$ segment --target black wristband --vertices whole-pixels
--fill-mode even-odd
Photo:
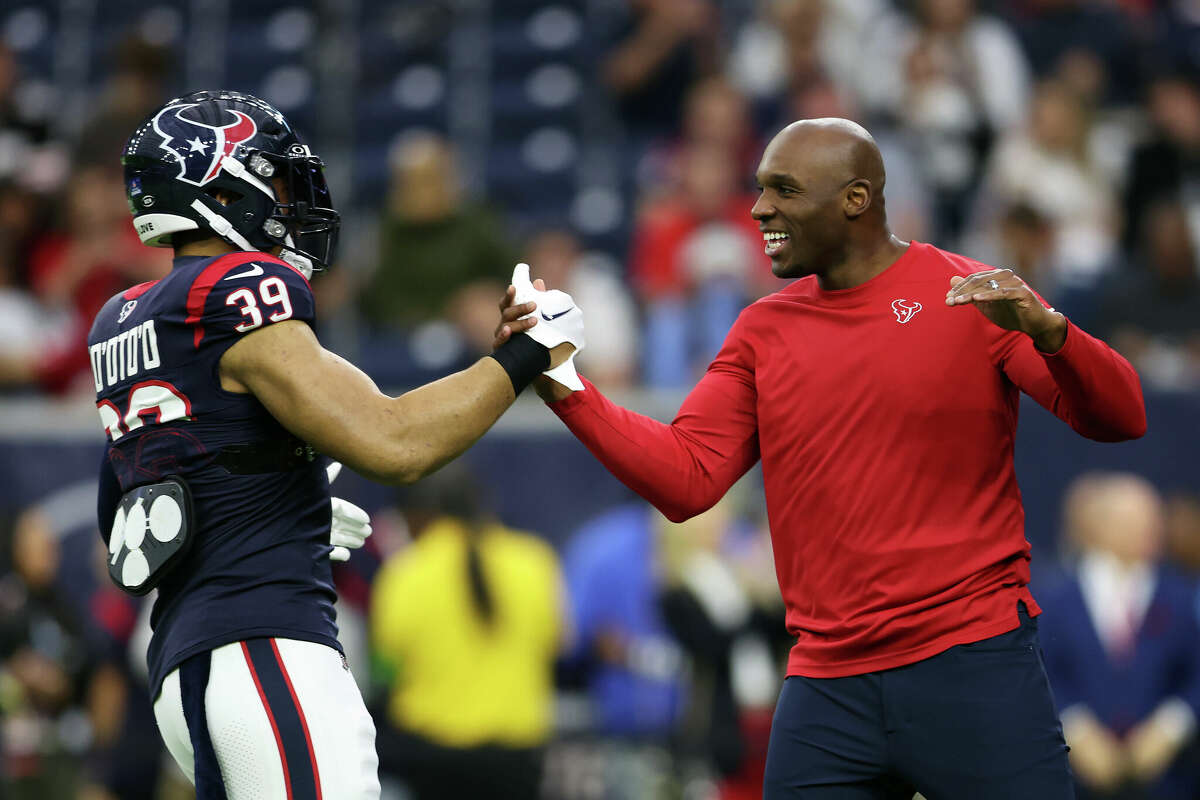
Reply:
[[[515,395],[519,396],[523,390],[540,374],[550,368],[550,350],[524,333],[518,333],[513,335],[503,344],[489,355],[504,368],[512,383]]]

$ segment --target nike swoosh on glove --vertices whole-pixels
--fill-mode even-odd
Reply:
[[[514,270],[512,281],[515,290],[514,305],[533,301],[537,306],[534,312],[521,318],[536,316],[539,322],[524,333],[549,349],[565,342],[574,345],[574,351],[562,364],[542,373],[574,391],[581,391],[584,387],[573,365],[574,357],[585,347],[583,314],[570,295],[557,289],[540,291],[533,286],[529,276],[529,264],[519,263]]]
[[[361,508],[341,498],[331,497],[331,531],[330,542],[333,547],[329,555],[331,561],[345,562],[350,558],[350,549],[360,549],[372,532],[368,514]],[[333,460],[327,468],[327,474],[330,484],[334,481],[342,468],[342,463]]]

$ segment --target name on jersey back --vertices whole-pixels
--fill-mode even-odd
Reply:
[[[160,358],[154,320],[148,320],[133,328],[89,347],[89,352],[96,392],[100,392],[126,379],[160,366]]]

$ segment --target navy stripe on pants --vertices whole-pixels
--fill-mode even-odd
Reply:
[[[928,800],[1008,800],[1015,798],[1070,800],[1074,795],[1066,745],[1042,662],[1035,621],[1019,605],[1020,626],[1013,631],[952,649],[904,667],[841,678],[816,679],[793,676],[785,681],[774,716],[764,779],[764,800],[909,800],[917,790]]]
[[[313,753],[310,733],[276,646],[272,639],[254,639],[241,642],[242,649],[275,734],[280,753],[289,800],[321,800],[319,776]]]
[[[209,680],[212,653],[206,651],[188,658],[179,666],[179,676],[182,707],[192,746],[196,796],[197,800],[227,800],[224,783],[208,729],[205,696]]]

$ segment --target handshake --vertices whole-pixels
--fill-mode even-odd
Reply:
[[[531,282],[528,264],[520,263],[515,266],[512,281],[512,289],[501,304],[502,318],[496,333],[496,346],[502,343],[513,333],[523,332],[535,341],[552,350],[566,343],[573,348],[563,361],[542,374],[573,391],[581,391],[584,387],[573,365],[575,355],[585,346],[582,312],[569,295],[559,290],[545,290],[542,281]],[[525,304],[533,304],[535,308],[526,311]]]
[[[520,263],[515,268],[510,289],[501,303],[501,321],[495,333],[495,346],[499,347],[515,333],[523,333],[551,351],[551,367],[542,374],[573,391],[584,390],[583,385],[573,365],[574,355],[584,348],[583,315],[571,296],[559,290],[546,290],[542,281],[531,282],[528,264]],[[351,550],[361,548],[373,531],[366,511],[341,498],[331,497],[330,561],[347,561]],[[343,466],[335,461],[327,466],[328,482],[333,483]]]

